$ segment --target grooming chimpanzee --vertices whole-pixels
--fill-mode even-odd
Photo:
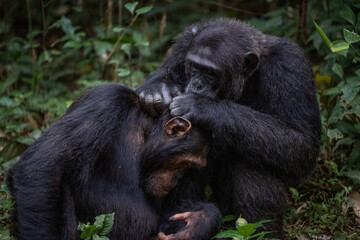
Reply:
[[[180,117],[170,119],[168,111],[154,119],[141,109],[138,96],[134,91],[119,85],[108,85],[95,88],[85,94],[72,104],[63,117],[46,131],[43,136],[27,149],[18,163],[8,171],[8,179],[16,204],[14,215],[15,233],[18,239],[79,239],[78,222],[92,222],[97,215],[115,212],[114,228],[108,237],[112,239],[145,239],[156,238],[158,224],[164,228],[171,228],[171,221],[159,220],[162,215],[167,216],[179,211],[172,220],[186,220],[187,224],[183,229],[175,228],[179,237],[191,232],[189,239],[208,239],[218,231],[221,221],[221,215],[215,206],[198,201],[202,196],[193,191],[187,191],[177,195],[172,194],[173,199],[163,198],[177,183],[186,169],[201,167],[206,164],[206,156],[210,144],[206,132],[202,133],[188,121]],[[193,179],[197,169],[188,169],[193,171],[186,172],[184,177]],[[170,210],[162,209],[162,204],[167,201],[174,207]]]
[[[240,215],[251,222],[263,219],[276,220],[265,225],[265,229],[278,231],[272,235],[281,237],[283,209],[286,202],[286,193],[289,186],[294,186],[302,182],[314,169],[319,149],[319,140],[321,126],[312,70],[302,50],[291,40],[263,34],[238,20],[219,19],[214,21],[206,21],[195,24],[184,31],[169,52],[163,64],[138,90],[142,104],[153,115],[168,105],[172,116],[182,116],[190,120],[195,125],[211,129],[213,138],[213,146],[208,158],[207,173],[206,177],[214,193],[215,199],[223,213]]]

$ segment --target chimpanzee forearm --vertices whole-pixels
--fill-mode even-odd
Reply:
[[[172,234],[175,239],[192,239],[194,240],[209,239],[219,231],[221,223],[221,214],[218,208],[213,204],[204,202],[204,193],[205,183],[202,169],[189,169],[177,185],[164,200],[162,208],[162,212],[159,223],[158,231],[167,235]]]
[[[208,123],[213,132],[214,144],[225,151],[230,150],[234,152],[239,156],[246,155],[246,159],[251,160],[250,164],[258,167],[271,168],[276,169],[276,172],[282,171],[286,178],[299,178],[307,176],[309,171],[313,169],[315,165],[318,152],[319,143],[318,138],[319,133],[317,130],[316,122],[308,122],[306,127],[299,129],[295,126],[290,125],[277,116],[263,113],[231,101],[221,101],[213,110],[210,117],[206,113],[198,113],[198,121]]]
[[[307,113],[302,112],[298,108],[296,114],[285,117],[278,115],[262,112],[240,104],[231,100],[215,100],[196,94],[186,94],[175,98],[170,107],[172,115],[180,115],[191,120],[195,124],[212,130],[213,138],[213,144],[220,153],[216,153],[224,156],[228,152],[234,153],[237,158],[242,159],[246,156],[247,161],[257,167],[262,167],[266,169],[274,169],[275,172],[280,173],[290,182],[294,179],[301,179],[307,176],[314,166],[318,152],[319,140],[319,122],[309,120],[317,117],[304,117],[308,114],[311,114],[311,110]],[[292,124],[286,119],[294,119],[297,117],[303,119],[296,124]]]

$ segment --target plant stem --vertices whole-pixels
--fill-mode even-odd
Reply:
[[[119,47],[122,37],[123,38],[126,33],[124,30],[118,38],[112,50],[106,57],[104,61],[102,69],[103,74],[104,76],[105,67],[106,65],[113,55],[118,47]],[[134,18],[131,21],[127,27],[127,29],[131,27],[137,19],[139,15],[140,14],[136,14]]]

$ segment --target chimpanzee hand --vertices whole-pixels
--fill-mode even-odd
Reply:
[[[206,219],[204,219],[204,217],[203,210],[199,210],[201,211],[179,213],[172,216],[169,220],[170,221],[185,221],[186,225],[183,229],[176,233],[172,234],[166,235],[162,232],[158,233],[158,236],[159,240],[187,240],[198,239],[198,238],[197,234],[203,230],[203,226],[205,228],[207,227],[201,225],[206,224]]]
[[[176,86],[172,86],[170,87],[164,83],[159,83],[161,84],[156,84],[148,85],[144,88],[140,87],[138,89],[140,101],[145,110],[153,116],[155,116],[159,114],[163,109],[169,105],[173,98],[174,97],[180,94],[179,88]]]
[[[206,118],[208,107],[212,108],[215,106],[216,102],[212,99],[206,96],[194,93],[186,93],[173,98],[173,100],[169,106],[170,113],[172,117],[179,116],[192,121],[200,120],[202,118]]]

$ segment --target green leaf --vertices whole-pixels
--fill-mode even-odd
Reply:
[[[138,4],[138,2],[132,2],[134,3],[129,3],[125,4],[125,8],[129,10],[128,11],[132,14],[133,14],[135,9]]]
[[[342,99],[343,100],[348,104],[352,101],[360,90],[360,82],[352,82],[344,85],[342,89],[343,94]]]
[[[357,133],[360,133],[360,123],[356,123],[358,124],[354,124],[354,128],[356,129]]]
[[[121,51],[122,49],[127,55],[128,56],[130,57],[131,53],[130,52],[131,48],[131,44],[127,43],[125,45],[124,43],[121,47]]]
[[[330,44],[331,51],[338,54],[342,55],[346,57],[349,47],[349,43],[346,42],[342,40],[336,40]]]
[[[253,234],[256,230],[255,224],[251,223],[241,226],[237,227],[237,230],[239,234],[243,236],[248,237]]]
[[[354,57],[353,62],[356,63],[360,62],[360,57]]]
[[[86,225],[84,230],[82,232],[80,236],[81,239],[85,239],[90,238],[94,235],[95,232],[96,234],[97,228],[95,225],[88,226],[90,225]]]
[[[231,221],[236,219],[236,216],[232,215],[227,215],[223,217],[222,221],[223,223],[226,222]]]
[[[335,87],[327,89],[322,92],[322,95],[328,96],[337,95],[341,93],[341,89],[338,87]]]
[[[95,234],[92,235],[92,240],[101,240],[99,236],[95,233]]]
[[[297,189],[291,187],[290,189],[289,187],[289,189],[294,197],[297,198],[299,197],[299,193]]]
[[[343,31],[344,37],[346,41],[346,42],[350,43],[354,43],[360,41],[360,35],[359,35],[344,28]]]
[[[352,171],[345,172],[345,175],[350,178],[354,180],[360,181],[360,171],[358,170],[350,170]]]
[[[128,69],[120,68],[118,71],[118,76],[121,77],[125,77],[130,75],[131,73],[132,72]]]
[[[360,141],[356,141],[354,145],[353,149],[351,153],[347,163],[349,166],[353,165],[357,165],[359,164],[360,154]]]
[[[139,9],[136,10],[136,14],[140,14],[138,15],[143,14],[144,14],[150,11],[153,7],[151,6],[146,6],[148,7],[143,7]]]
[[[314,23],[316,29],[320,35],[324,42],[327,46],[328,47],[330,48],[331,42],[324,32],[323,31],[317,24],[313,19],[313,23]]]
[[[66,43],[63,47],[66,48],[72,48],[77,49],[82,47],[82,44],[80,42],[76,42],[76,41],[71,40],[67,42]]]
[[[95,40],[94,43],[94,48],[96,53],[99,57],[103,57],[107,52],[111,52],[113,48],[112,44],[106,41]]]
[[[111,30],[113,30],[113,32],[119,33],[124,31],[126,28],[122,27],[115,27]]]
[[[344,74],[343,71],[342,66],[340,64],[336,63],[335,63],[332,68],[332,69],[337,75],[343,79]]]
[[[140,41],[136,43],[135,46],[142,47],[148,47],[150,45],[148,41]]]
[[[334,152],[339,146],[345,145],[349,145],[353,144],[355,140],[350,138],[343,138],[345,139],[341,139],[337,141],[334,148],[333,149]]]
[[[217,234],[213,237],[212,238],[212,239],[225,238],[238,238],[239,236],[238,232],[235,230],[227,230],[222,232],[221,232]]]
[[[337,8],[335,12],[344,19],[353,25],[355,25],[355,22],[356,18],[354,13],[351,8],[347,4],[343,3],[342,3],[338,5],[337,4]]]
[[[355,74],[358,76],[360,76],[360,70],[359,68],[356,72],[355,70]]]
[[[106,214],[98,216],[95,218],[96,220],[94,224],[98,221],[102,223],[102,226],[97,228],[99,229],[98,234],[102,235],[106,235],[110,233],[113,227],[114,223],[114,217],[115,213],[110,213],[112,214]]]
[[[78,223],[78,228],[77,228],[79,231],[83,231],[85,228],[86,226],[87,225],[81,222]]]
[[[255,227],[256,228],[261,227],[263,223],[271,222],[274,220],[261,220],[261,221],[254,223]]]
[[[37,129],[36,129],[30,133],[30,136],[35,139],[38,139],[41,135],[42,134],[41,130]]]
[[[269,231],[267,232],[261,232],[253,235],[246,239],[252,239],[256,237],[258,237],[257,240],[259,240],[263,239],[265,235],[271,233],[275,231]],[[272,239],[275,240],[279,240],[277,239]],[[266,239],[268,239],[267,237]],[[271,240],[270,238],[269,240]]]
[[[351,107],[351,109],[345,114],[354,114],[358,116],[359,118],[360,116],[360,95],[357,95],[353,100],[350,105]]]
[[[343,138],[344,136],[340,130],[338,129],[328,129],[327,131],[327,135],[330,139],[334,139],[337,140]]]

